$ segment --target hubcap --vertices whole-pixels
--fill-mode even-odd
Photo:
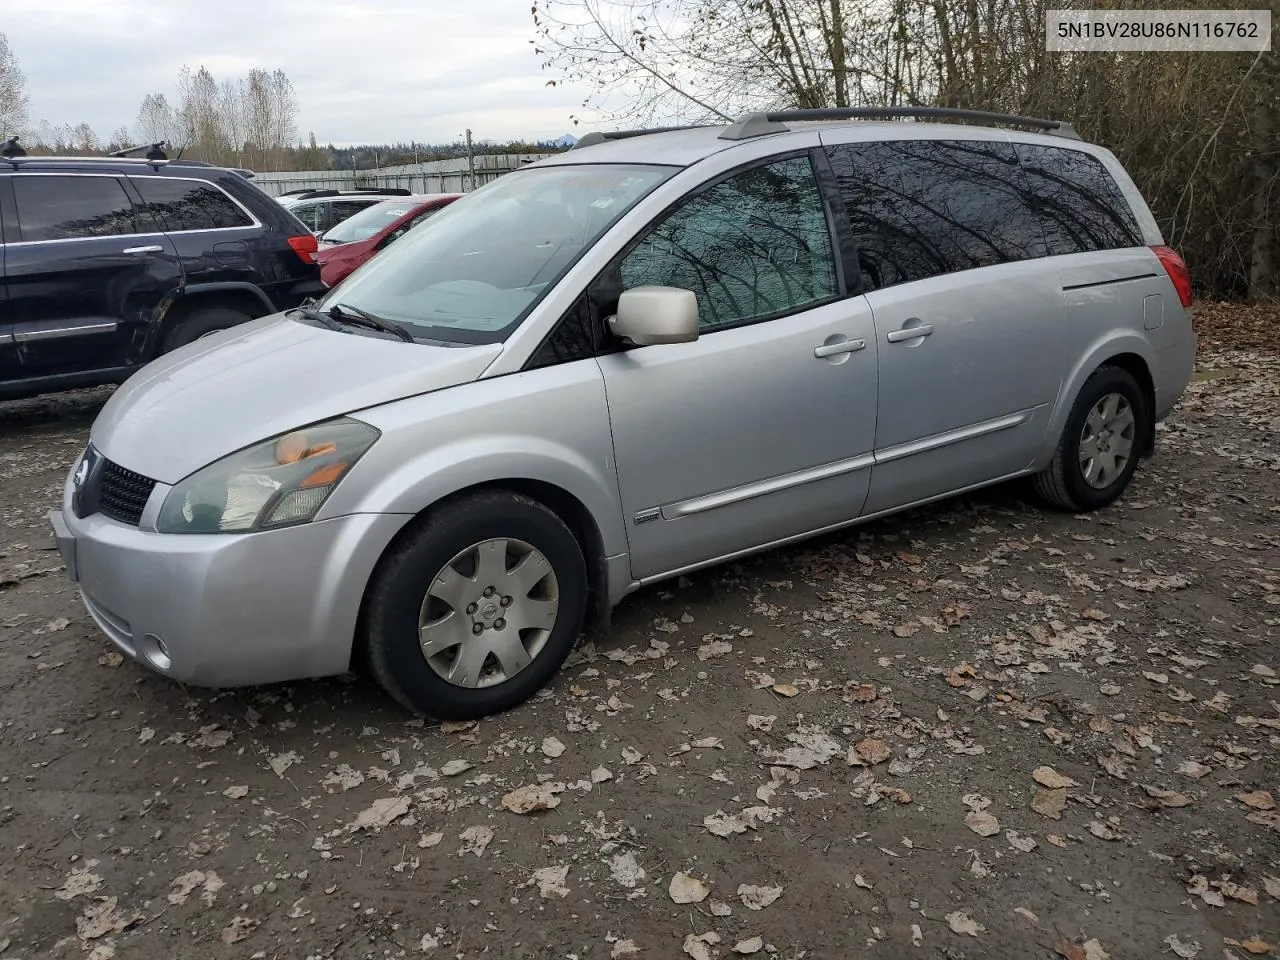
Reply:
[[[455,685],[468,688],[487,687],[509,680],[528,666],[544,650],[558,614],[558,583],[550,563],[540,551],[524,541],[494,538],[480,542],[461,551],[433,577],[420,611],[420,646],[429,666],[442,678]]]
[[[1136,422],[1132,407],[1122,394],[1110,393],[1101,398],[1089,413],[1082,429],[1079,450],[1079,462],[1084,479],[1093,488],[1100,489],[1108,487],[1122,474],[1133,454],[1136,432]]]

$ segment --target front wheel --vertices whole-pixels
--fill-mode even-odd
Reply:
[[[1083,385],[1065,425],[1052,461],[1048,467],[1032,479],[1037,493],[1051,505],[1074,511],[1098,509],[1115,501],[1128,485],[1153,429],[1150,411],[1140,388],[1133,376],[1120,367],[1104,366],[1094,372]]]
[[[576,537],[553,511],[533,499],[507,491],[493,491],[460,498],[433,512],[388,552],[376,570],[365,610],[365,641],[370,670],[388,693],[409,710],[447,720],[474,719],[518,705],[542,688],[563,664],[581,631],[588,595],[586,564]]]
[[[166,353],[206,336],[248,322],[252,317],[237,310],[224,307],[210,307],[193,310],[178,319],[165,337],[161,353]]]

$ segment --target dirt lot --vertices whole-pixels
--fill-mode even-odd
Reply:
[[[476,725],[438,726],[409,718],[357,677],[222,693],[184,689],[119,659],[85,613],[53,550],[43,521],[105,392],[0,406],[0,957],[297,958],[309,957],[570,958],[769,956],[775,958],[1240,958],[1280,954],[1280,759],[1280,355],[1219,349],[1202,357],[1200,375],[1123,501],[1091,517],[1049,513],[1002,488],[641,592],[618,611],[615,631],[527,707]]]

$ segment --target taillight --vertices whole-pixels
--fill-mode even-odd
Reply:
[[[1184,309],[1192,305],[1192,289],[1189,271],[1185,263],[1178,253],[1168,246],[1152,246],[1152,250],[1156,254],[1174,285]]]
[[[317,262],[318,238],[312,234],[288,237],[288,242],[292,249],[307,263],[313,263]]]

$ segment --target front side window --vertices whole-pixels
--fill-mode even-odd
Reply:
[[[1097,158],[1083,151],[1017,143],[1016,149],[1035,199],[1051,255],[1141,246],[1144,242],[1132,210],[1111,175]]]
[[[649,284],[677,287],[693,291],[698,297],[700,327],[707,330],[783,314],[830,299],[838,293],[830,236],[818,186],[809,157],[794,157],[747,170],[719,183],[692,198],[662,220],[621,262],[622,289]]]
[[[157,215],[164,228],[170,232],[219,229],[252,226],[253,220],[221,190],[209,183],[158,177],[133,177],[132,181],[150,210]]]
[[[114,177],[94,176],[21,175],[12,177],[21,241],[35,241],[130,235],[139,232],[135,210],[121,183]]]
[[[503,340],[596,238],[638,201],[679,169],[662,165],[583,164],[525,168],[505,175],[454,202],[434,216],[430,230],[411,231],[325,297],[318,308],[351,307],[398,322],[420,337],[463,343],[489,343]]]
[[[851,225],[866,288],[874,289],[959,271],[1045,256],[1044,238],[1011,145],[993,141],[906,140],[844,144],[827,148]]]

